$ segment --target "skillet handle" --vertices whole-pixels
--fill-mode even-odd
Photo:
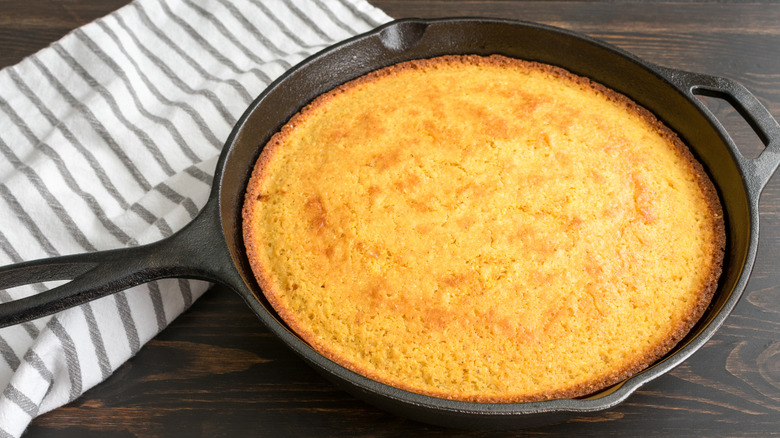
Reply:
[[[32,320],[109,295],[116,292],[151,281],[164,278],[181,277],[221,282],[225,278],[231,278],[228,270],[235,269],[220,228],[216,204],[210,200],[197,217],[180,231],[163,240],[142,246],[36,260],[0,267],[0,289],[55,280],[72,280],[50,290],[24,298],[0,304],[0,328]]]
[[[665,68],[667,77],[694,100],[696,95],[719,98],[725,100],[732,105],[751,127],[763,143],[765,148],[758,157],[752,159],[744,157],[735,147],[735,156],[745,173],[749,189],[753,191],[756,198],[777,169],[780,164],[780,125],[761,102],[744,85],[726,78]],[[726,131],[721,124],[721,131]],[[708,111],[705,105],[701,105]]]

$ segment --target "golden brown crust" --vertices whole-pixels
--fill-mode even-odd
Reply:
[[[553,66],[498,56],[484,57],[469,55],[460,56],[454,55],[430,59],[409,61],[373,72],[345,84],[319,97],[293,117],[266,145],[254,169],[248,186],[243,209],[243,229],[248,258],[259,285],[271,304],[290,328],[320,353],[337,363],[372,379],[403,389],[437,397],[480,402],[523,402],[584,396],[614,384],[646,368],[670,351],[692,328],[706,309],[717,287],[725,245],[725,232],[722,213],[717,194],[705,171],[678,137],[649,112],[626,97],[601,85]],[[711,260],[703,262],[711,268],[706,274],[698,296],[674,327],[668,336],[641,355],[613,370],[588,381],[550,390],[500,396],[488,394],[463,394],[410,384],[405,380],[396,378],[344,358],[331,343],[316,335],[282,299],[284,293],[277,285],[280,280],[273,276],[271,268],[263,264],[262,245],[266,235],[256,232],[255,208],[258,201],[263,202],[270,195],[262,192],[262,184],[269,176],[269,168],[298,126],[342,93],[404,71],[434,69],[454,64],[488,65],[537,70],[559,79],[577,84],[594,90],[630,113],[638,115],[652,126],[655,131],[673,147],[706,200],[707,216],[713,218],[714,236],[709,253]],[[319,230],[325,227],[327,219],[321,199],[313,198],[306,201],[310,216],[309,229]],[[451,279],[455,284],[459,279]]]

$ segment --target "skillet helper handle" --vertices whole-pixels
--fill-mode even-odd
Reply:
[[[24,298],[0,304],[0,328],[40,318],[147,282],[164,278],[181,277],[214,281],[224,278],[223,270],[230,269],[231,259],[219,228],[214,202],[210,202],[193,221],[178,232],[163,240],[142,246],[49,258],[0,267],[0,289],[57,280],[72,280],[49,290]]]
[[[665,69],[670,80],[681,88],[692,98],[698,95],[723,99],[733,106],[751,127],[766,147],[757,158],[747,158],[737,151],[736,158],[740,163],[745,171],[749,189],[754,191],[753,195],[757,198],[763,188],[780,165],[780,125],[763,104],[744,86],[737,82],[726,78],[671,69]],[[720,126],[721,130],[725,132],[724,128]]]

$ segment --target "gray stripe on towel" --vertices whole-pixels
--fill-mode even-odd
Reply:
[[[282,0],[287,8],[305,24],[309,27],[321,38],[323,43],[329,43],[335,40],[325,32],[318,24],[302,11],[293,3],[288,0]]]
[[[123,68],[119,66],[117,62],[106,54],[86,33],[79,29],[74,31],[74,35],[78,38],[105,64],[111,69],[116,76],[125,86],[133,101],[135,107],[143,117],[166,130],[182,152],[192,163],[202,161],[188,145],[177,128],[169,118],[159,116],[148,111],[139,97],[136,88],[140,88],[140,84],[132,84]],[[135,67],[139,76],[152,94],[165,105],[170,106],[175,103],[164,97],[161,93],[140,69],[132,58],[128,58]],[[162,152],[157,144],[149,138],[155,152],[164,161]],[[220,143],[214,136],[215,144]],[[124,51],[124,47],[120,45],[120,50]],[[144,132],[145,138],[149,137]],[[180,107],[185,105],[176,105]]]
[[[189,95],[200,95],[209,100],[227,124],[232,126],[237,121],[213,91],[206,89],[193,89],[176,74],[174,69],[167,65],[164,61],[143,45],[137,37],[125,23],[121,17],[117,17],[117,21],[129,37],[133,40],[133,44],[178,88]],[[134,68],[147,87],[160,101],[169,106],[175,106],[186,112],[193,120],[200,131],[213,147],[218,148],[222,147],[222,142],[209,127],[201,115],[190,105],[185,102],[170,100],[161,93],[149,78],[133,57],[129,55],[124,45],[115,33],[104,22],[99,22],[107,34],[112,38]],[[189,147],[180,145],[187,155],[192,161],[201,161]]]
[[[183,49],[166,35],[161,29],[154,25],[140,2],[132,2],[130,6],[135,8],[141,22],[159,39],[170,48],[194,69],[197,71],[200,76],[211,81],[225,83],[231,85],[242,97],[245,103],[251,102],[253,97],[241,83],[234,79],[225,79],[214,75],[205,70],[202,66]]]
[[[307,43],[300,38],[286,26],[282,20],[280,19],[259,0],[251,0],[252,3],[263,12],[264,16],[265,15],[274,22],[286,37],[302,48],[310,48],[315,46]]]
[[[61,324],[57,318],[53,318],[49,321],[48,326],[59,340],[63,348],[66,364],[71,386],[69,398],[69,402],[74,400],[82,393],[82,381],[80,364],[77,352],[72,338]]]
[[[0,335],[0,353],[6,362],[13,371],[17,370],[21,362],[19,358],[10,346],[2,335]]]
[[[376,27],[383,23],[376,20],[374,18],[360,10],[349,0],[340,0],[340,3],[344,5],[355,17],[359,18],[370,25],[372,27]]]
[[[288,54],[283,51],[267,37],[243,14],[237,9],[233,3],[225,0],[219,0],[220,4],[251,34],[265,47],[279,57],[287,56]],[[292,65],[280,59],[278,62],[286,69],[291,67]]]
[[[233,62],[212,45],[196,31],[193,27],[171,11],[167,4],[163,1],[160,1],[159,4],[168,17],[190,36],[193,40],[210,54],[216,60],[227,67],[235,73],[240,74],[247,72],[242,70]],[[269,79],[267,75],[258,69],[253,69],[248,71],[252,73],[259,79],[265,83],[269,83]]]
[[[78,139],[65,124],[61,123],[49,109],[47,105],[42,101],[35,94],[26,84],[14,69],[9,69],[9,75],[17,87],[36,107],[52,126],[62,133],[63,137],[85,158],[95,173],[101,183],[122,208],[127,209],[128,203],[116,188],[101,165],[91,152]]]
[[[91,341],[94,347],[99,367],[101,371],[102,381],[109,377],[112,371],[101,333],[96,320],[92,307],[89,303],[87,303],[81,306],[83,310],[89,331]]]
[[[91,87],[96,92],[101,95],[118,121],[134,134],[144,147],[151,155],[164,173],[168,176],[172,176],[176,173],[167,161],[159,148],[153,140],[149,137],[148,133],[131,121],[125,116],[116,100],[112,94],[88,72],[86,68],[77,60],[59,43],[55,43],[50,46],[71,69],[75,73]],[[138,102],[136,100],[136,109],[143,114],[149,114],[143,107],[138,106]]]
[[[69,189],[83,200],[107,231],[112,235],[120,242],[126,245],[134,244],[135,240],[128,235],[112,221],[108,217],[98,201],[93,195],[83,190],[75,179],[64,161],[54,149],[46,143],[37,138],[23,120],[10,107],[5,110],[11,117],[30,143],[36,146],[36,149],[44,153],[56,167]]]
[[[315,2],[319,8],[323,11],[334,24],[351,35],[356,34],[361,32],[357,29],[353,28],[339,18],[337,14],[331,9],[333,2],[326,3],[321,0],[315,0]]]
[[[120,318],[125,330],[128,343],[131,352],[131,356],[135,355],[140,349],[140,342],[137,328],[132,317],[131,310],[129,306],[125,291],[121,291],[114,294],[115,299]]]
[[[13,384],[8,384],[3,392],[4,396],[22,409],[27,414],[32,418],[38,415],[39,406],[35,403],[26,395],[14,387]]]
[[[166,327],[167,323],[162,295],[158,282],[154,281],[148,283],[149,290],[150,292],[150,296],[155,314],[157,325],[157,332],[162,331]]]
[[[54,376],[43,361],[34,350],[30,349],[24,356],[24,360],[29,363],[32,367],[38,371],[42,378],[51,384],[54,380]]]
[[[34,56],[30,58],[35,66],[38,68],[47,80],[59,93],[70,106],[80,113],[98,135],[108,146],[117,157],[118,159],[131,174],[143,191],[148,191],[152,188],[150,184],[139,169],[128,156],[105,127],[98,119],[89,107],[81,102],[72,95],[67,89],[48,69],[38,58]]]
[[[53,196],[41,179],[32,168],[21,162],[6,144],[0,138],[0,152],[11,162],[14,167],[27,177],[30,182],[44,199],[47,204],[64,225],[69,233],[79,245],[89,251],[95,251],[96,249],[76,224],[68,212],[62,205],[57,198]],[[0,98],[0,109],[2,109],[3,102]]]

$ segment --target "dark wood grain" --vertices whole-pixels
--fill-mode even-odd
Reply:
[[[93,1],[71,0],[2,0],[0,4],[0,67],[15,64],[25,57],[47,46],[75,28],[90,22],[107,14],[127,4],[129,0],[107,0]]]
[[[112,376],[74,402],[35,419],[26,437],[154,436],[331,436],[335,434],[365,436],[548,436],[561,435],[602,436],[768,436],[780,434],[780,270],[776,267],[780,250],[780,177],[775,176],[767,185],[760,204],[761,234],[758,258],[745,294],[721,330],[698,352],[671,373],[648,384],[617,408],[597,416],[572,420],[562,424],[509,433],[446,430],[401,419],[360,402],[331,385],[301,361],[263,327],[234,293],[216,286]],[[605,40],[648,61],[675,68],[730,77],[749,87],[777,118],[780,114],[780,7],[776,3],[650,2],[609,3],[542,1],[446,1],[378,0],[373,2],[393,17],[486,16],[521,19],[563,27]],[[36,0],[32,1],[4,0],[0,6],[0,66],[10,65],[51,43],[71,29],[99,17],[125,4],[127,0]],[[750,157],[757,155],[764,146],[729,104],[710,99],[708,103]]]

